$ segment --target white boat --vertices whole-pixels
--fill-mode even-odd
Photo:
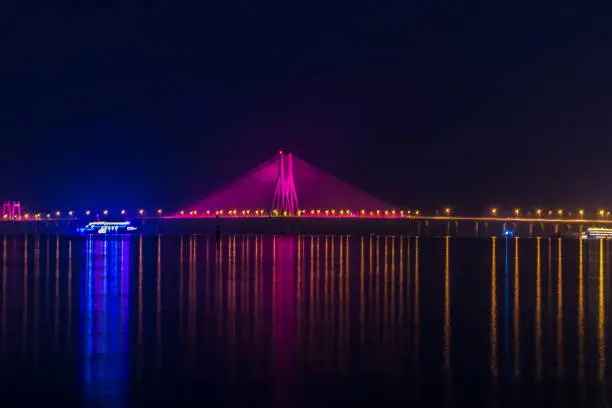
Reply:
[[[105,221],[97,221],[95,222],[90,222],[84,227],[77,228],[77,231],[81,234],[85,235],[100,234],[111,234],[115,235],[120,234],[126,234],[133,233],[137,231],[137,227],[131,225],[130,221],[113,222]]]
[[[591,227],[581,234],[581,239],[612,239],[612,228],[596,227]]]

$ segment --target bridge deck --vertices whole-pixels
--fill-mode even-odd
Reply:
[[[338,216],[319,216],[315,215],[287,216],[255,215],[225,215],[217,216],[199,215],[195,216],[178,215],[174,216],[145,216],[127,217],[136,220],[140,219],[145,220],[157,219],[172,220],[222,219],[226,220],[233,219],[325,219],[345,220],[348,221],[361,219],[386,221],[391,220],[420,221],[460,221],[483,222],[548,223],[585,224],[612,224],[612,219],[561,218],[543,218],[507,217],[489,217],[483,216],[479,217],[469,216],[376,216],[362,215]],[[22,218],[14,220],[3,219],[0,222],[42,222],[65,221],[80,221],[78,217],[26,218]]]

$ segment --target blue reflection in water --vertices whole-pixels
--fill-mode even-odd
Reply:
[[[88,405],[103,406],[121,406],[124,398],[127,369],[128,304],[130,265],[130,242],[121,240],[101,240],[92,238],[85,242],[85,260],[83,273],[84,291],[81,305],[83,347],[85,397]]]

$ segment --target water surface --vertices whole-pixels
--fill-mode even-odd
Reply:
[[[51,402],[65,406],[138,406],[149,404],[184,406],[327,406],[341,404],[387,406],[407,403],[413,406],[605,406],[607,380],[607,307],[610,294],[610,241],[585,241],[554,239],[424,239],[396,236],[238,236],[225,237],[218,247],[208,236],[166,237],[133,237],[125,239],[72,239],[55,236],[9,236],[0,240],[2,256],[0,306],[0,392],[6,405],[37,406]]]

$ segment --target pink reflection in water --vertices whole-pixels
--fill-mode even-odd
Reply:
[[[277,403],[284,403],[292,394],[291,383],[294,369],[293,364],[295,321],[294,309],[295,297],[295,278],[294,273],[295,237],[289,236],[274,236],[273,241],[273,319],[274,375],[275,381],[274,396]]]

